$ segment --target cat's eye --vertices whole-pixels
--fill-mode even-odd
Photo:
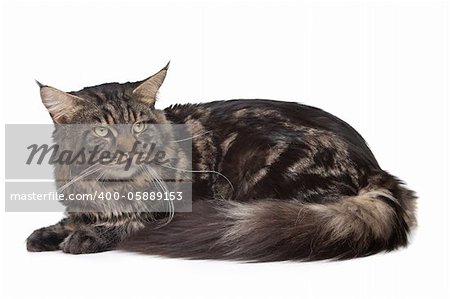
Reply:
[[[102,137],[104,137],[108,135],[109,131],[110,130],[106,127],[100,126],[98,126],[94,128],[94,133],[99,136]]]
[[[133,129],[133,132],[137,133],[141,133],[146,128],[146,124],[141,122],[140,122],[133,124],[132,131]]]

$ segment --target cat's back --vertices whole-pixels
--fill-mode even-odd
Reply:
[[[227,135],[233,132],[237,132],[247,134],[251,137],[280,138],[297,138],[300,132],[313,131],[319,134],[332,134],[350,146],[365,154],[366,158],[376,164],[375,159],[362,136],[346,122],[335,116],[321,109],[295,102],[290,102],[259,99],[238,99],[234,100],[219,101],[197,104],[174,105],[164,110],[170,119],[177,123],[195,122],[219,135]]]
[[[235,198],[247,198],[250,191],[251,197],[270,196],[288,198],[297,192],[304,194],[315,188],[317,184],[326,182],[331,194],[352,194],[357,190],[361,180],[365,180],[367,174],[379,169],[378,163],[362,137],[347,123],[335,116],[320,109],[297,103],[267,100],[231,100],[198,104],[176,105],[165,110],[166,114],[171,121],[189,125],[192,129],[192,135],[196,136],[192,141],[194,157],[194,163],[198,169],[218,169],[235,183],[253,181],[263,172],[266,181],[261,181],[262,190],[246,188],[235,194]],[[284,194],[272,193],[271,189],[274,185],[283,187],[278,190],[288,190]],[[256,176],[251,178],[245,177],[252,173]],[[306,174],[306,170],[315,174]]]

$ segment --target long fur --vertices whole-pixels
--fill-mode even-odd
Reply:
[[[179,213],[169,225],[157,228],[153,225],[149,226],[119,245],[118,249],[164,256],[197,259],[221,259],[255,261],[271,261],[294,260],[310,261],[325,259],[345,259],[370,255],[384,251],[390,251],[407,244],[409,231],[417,225],[414,217],[415,201],[414,194],[400,185],[393,177],[386,176],[382,186],[368,186],[354,196],[342,197],[335,201],[322,204],[301,202],[293,200],[257,200],[244,203],[215,200],[199,200],[193,203],[193,213]],[[381,182],[378,177],[374,181]]]

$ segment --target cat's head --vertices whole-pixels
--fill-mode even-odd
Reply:
[[[165,122],[160,111],[155,109],[155,102],[158,91],[166,76],[169,64],[167,64],[163,69],[143,81],[122,83],[109,83],[85,88],[81,90],[73,92],[65,92],[50,86],[44,85],[38,82],[41,98],[44,105],[47,109],[55,124],[91,124],[95,123],[108,125],[121,124],[132,124],[141,122],[145,122],[157,124]]]
[[[157,73],[142,81],[130,83],[109,83],[85,88],[79,91],[71,92],[65,92],[49,86],[39,84],[42,101],[52,118],[56,128],[54,135],[54,141],[59,147],[59,152],[63,157],[55,165],[56,179],[67,180],[97,168],[96,176],[101,172],[106,179],[129,179],[137,175],[142,168],[136,162],[137,153],[148,152],[152,144],[168,153],[171,149],[166,146],[169,134],[160,127],[168,123],[162,110],[155,109],[155,104],[157,93],[165,78],[168,69],[168,65]],[[73,160],[69,162],[68,154],[72,159],[77,156],[77,161]]]

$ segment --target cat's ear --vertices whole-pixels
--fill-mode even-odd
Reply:
[[[50,86],[44,85],[37,81],[36,82],[40,88],[40,94],[42,101],[44,105],[47,109],[52,118],[55,123],[69,123],[76,112],[80,109],[82,104],[84,101],[83,99],[78,97],[62,91]]]
[[[133,94],[137,97],[137,99],[148,104],[153,107],[155,103],[158,91],[164,80],[165,79],[170,62],[165,66],[165,67],[158,72],[147,79],[143,81],[133,90]]]

